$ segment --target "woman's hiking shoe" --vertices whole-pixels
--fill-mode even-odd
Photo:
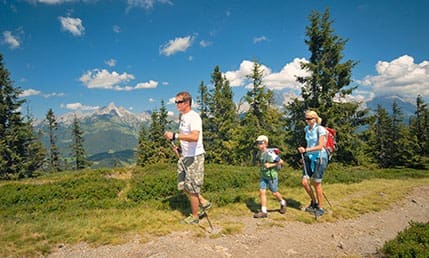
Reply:
[[[310,204],[307,208],[306,206],[305,211],[307,212],[314,213],[314,212],[316,208],[317,206],[318,208],[318,204],[313,202],[312,200]]]
[[[286,212],[286,205],[280,205],[280,211],[279,209],[280,214],[285,214]]]
[[[314,212],[316,216],[320,216],[324,215],[325,212],[323,208],[317,207],[316,207],[314,211]]]
[[[253,217],[256,218],[267,218],[267,213],[265,213],[261,211],[262,212],[255,213]]]
[[[197,224],[199,223],[199,219],[197,218],[193,218],[195,217],[191,214],[181,222],[183,222],[183,224],[188,224],[192,225],[193,224]]]

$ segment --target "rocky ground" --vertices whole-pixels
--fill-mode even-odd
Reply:
[[[177,232],[166,236],[154,238],[147,242],[143,243],[138,239],[121,245],[109,245],[92,248],[84,243],[68,246],[60,246],[48,257],[52,258],[61,257],[339,257],[343,256],[352,257],[376,257],[378,249],[382,247],[385,241],[393,239],[397,234],[408,226],[410,221],[429,222],[429,185],[416,188],[406,199],[400,201],[390,209],[375,213],[369,213],[355,219],[343,220],[332,223],[328,222],[308,224],[297,222],[282,222],[285,226],[260,227],[261,223],[266,223],[266,221],[250,218],[238,218],[245,226],[241,233],[214,238],[210,238],[210,233],[205,237],[196,237],[194,232]],[[209,228],[205,218],[201,223],[201,227]],[[214,224],[214,231],[219,230]]]

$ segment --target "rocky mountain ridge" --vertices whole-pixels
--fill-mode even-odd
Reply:
[[[94,162],[95,167],[107,167],[130,164],[134,162],[134,151],[137,145],[139,131],[143,125],[148,125],[151,120],[151,113],[147,112],[135,114],[122,107],[118,107],[113,102],[108,105],[92,111],[84,112],[72,112],[56,117],[58,128],[55,133],[57,139],[56,143],[63,158],[68,159],[71,155],[72,127],[74,116],[79,120],[80,126],[83,132],[84,146],[87,155],[90,160]],[[49,146],[49,142],[46,119],[35,123],[35,129],[42,131],[42,141],[45,146]]]

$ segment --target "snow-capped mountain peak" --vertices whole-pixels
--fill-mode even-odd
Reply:
[[[116,115],[119,117],[123,117],[129,115],[133,114],[132,113],[126,109],[122,107],[118,107],[112,102],[107,106],[103,107],[94,111],[93,114],[100,115]]]
[[[92,120],[96,120],[101,117],[109,117],[109,119],[115,119],[116,121],[120,121],[126,124],[138,124],[144,121],[150,121],[151,117],[150,113],[147,112],[136,114],[130,111],[123,107],[117,106],[112,102],[106,106],[90,111],[85,112],[80,110],[72,112],[66,113],[57,117],[57,122],[61,124],[67,125],[71,125],[75,117],[81,122],[83,122],[88,119]],[[44,119],[33,122],[35,126],[44,123]]]

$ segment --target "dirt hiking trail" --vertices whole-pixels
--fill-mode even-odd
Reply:
[[[379,212],[366,214],[354,219],[308,224],[297,222],[281,222],[285,226],[259,227],[260,223],[267,223],[259,219],[253,219],[251,216],[237,219],[245,225],[241,233],[233,235],[227,235],[211,239],[208,234],[204,237],[196,237],[194,232],[189,231],[172,233],[166,236],[153,238],[146,243],[142,243],[137,239],[121,245],[109,245],[93,248],[85,243],[61,246],[47,257],[53,258],[62,257],[146,257],[160,258],[165,257],[377,257],[377,250],[383,246],[385,242],[396,237],[397,233],[406,228],[410,221],[429,222],[429,184],[414,189],[405,199],[401,200],[389,209]],[[208,228],[207,221],[203,219],[204,226]],[[212,221],[216,230],[216,222]]]

